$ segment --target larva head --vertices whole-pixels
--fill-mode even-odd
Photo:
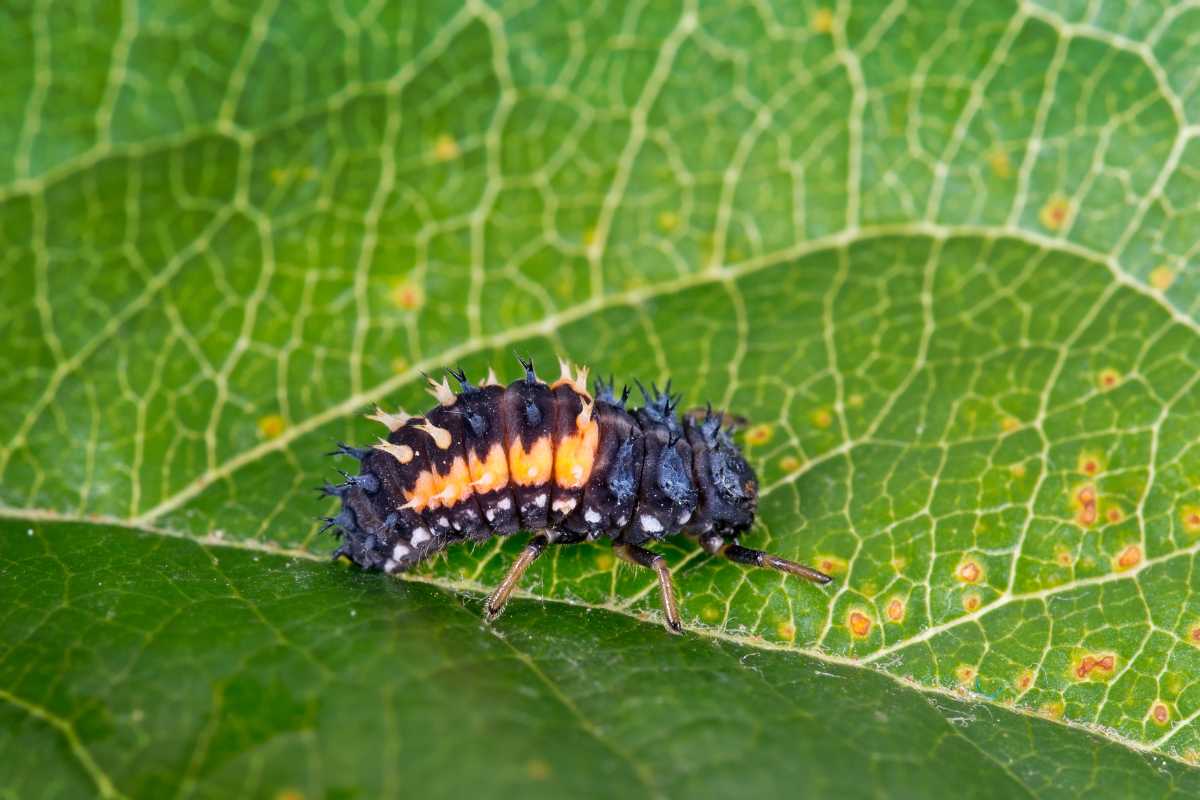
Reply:
[[[758,482],[756,474],[726,430],[722,428],[722,413],[713,411],[701,419],[687,418],[689,439],[698,455],[696,466],[697,478],[700,484],[704,518],[713,532],[729,537],[748,530],[753,523],[757,509],[758,495]]]

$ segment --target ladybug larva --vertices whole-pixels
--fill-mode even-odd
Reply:
[[[537,377],[531,360],[521,359],[525,375],[505,388],[491,371],[482,385],[473,385],[462,371],[451,372],[461,390],[455,394],[447,380],[430,382],[438,405],[422,417],[376,411],[368,417],[387,426],[389,435],[366,449],[339,444],[337,452],[360,461],[359,473],[319,491],[342,499],[338,516],[323,518],[342,540],[333,557],[346,557],[364,569],[403,573],[454,542],[482,540],[523,530],[535,533],[485,605],[489,622],[499,616],[526,569],[549,547],[608,538],[618,558],[657,572],[667,630],[682,632],[669,569],[663,557],[642,545],[684,532],[706,551],[742,564],[773,569],[825,585],[831,578],[815,569],[738,544],[738,537],[751,527],[757,510],[758,478],[723,425],[723,415],[709,410],[676,415],[678,397],[652,387],[642,407],[627,411],[628,387],[618,397],[611,382],[596,381],[594,399],[586,389],[587,369],[574,370],[562,361],[562,377],[549,385]]]

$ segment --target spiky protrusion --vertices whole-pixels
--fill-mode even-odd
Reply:
[[[594,387],[595,399],[599,402],[604,402],[610,405],[619,407],[624,409],[630,393],[630,389],[627,385],[623,387],[620,397],[618,398],[615,393],[615,386],[611,374],[606,382],[603,378],[597,377],[594,382]]]
[[[384,425],[391,431],[396,431],[410,420],[413,417],[402,410],[398,410],[397,414],[390,414],[383,411],[379,406],[375,406],[374,413],[366,415],[366,418],[380,423]]]
[[[337,449],[325,454],[329,456],[347,455],[360,462],[370,453],[370,449],[358,448],[348,445],[344,442],[336,441]]]
[[[464,370],[460,368],[448,370],[448,372],[460,386],[460,392],[463,394],[469,394],[477,391],[477,387],[470,382],[467,378]]]
[[[411,447],[404,445],[397,445],[381,438],[374,446],[375,449],[393,456],[400,464],[406,464],[411,461],[414,456],[414,452]]]
[[[493,368],[489,367],[486,378],[481,385],[484,386],[499,386],[503,385],[499,381]]]
[[[443,406],[449,407],[455,404],[457,397],[449,385],[448,380],[444,378],[440,383],[431,378],[428,379],[430,385],[427,391]]]
[[[650,392],[639,382],[634,380],[645,400],[644,411],[652,420],[664,424],[672,434],[677,434],[682,430],[679,421],[674,414],[682,396],[670,394],[670,387],[671,383],[669,379],[663,390],[659,390],[656,384],[652,383]]]
[[[425,432],[431,437],[438,448],[444,450],[450,447],[452,443],[452,437],[450,431],[444,428],[439,427],[427,421],[415,427]]]
[[[320,534],[332,528],[336,529],[334,535],[340,536],[345,532],[353,532],[357,531],[357,524],[353,512],[348,508],[343,507],[335,517],[322,516],[317,518],[325,523],[319,530]]]
[[[516,355],[525,373],[525,381],[530,384],[539,382],[536,374],[532,357],[528,357],[524,358],[519,355]]]

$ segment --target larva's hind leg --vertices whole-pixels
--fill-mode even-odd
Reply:
[[[675,596],[671,575],[665,560],[661,555],[636,545],[615,543],[613,548],[617,556],[630,563],[652,569],[657,573],[665,619],[665,626],[669,632],[676,634],[683,633]]]
[[[727,542],[720,536],[711,536],[701,541],[702,547],[711,554],[721,556],[736,563],[771,569],[797,576],[818,584],[825,585],[833,579],[829,576],[815,569],[765,552],[744,547],[734,542]]]
[[[545,534],[538,534],[530,540],[499,585],[489,596],[485,606],[485,619],[489,622],[494,621],[503,611],[512,593],[516,588],[527,569],[544,551],[552,540]]]

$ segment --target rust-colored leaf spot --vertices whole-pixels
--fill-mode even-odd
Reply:
[[[848,563],[845,559],[831,555],[817,555],[815,561],[817,568],[821,571],[829,575],[836,575],[845,573],[848,567]]]
[[[1175,277],[1175,273],[1169,266],[1161,265],[1150,272],[1150,282],[1153,287],[1161,291],[1167,290],[1173,284]]]
[[[889,621],[896,623],[902,622],[905,616],[906,609],[904,601],[900,598],[892,598],[889,602],[886,608],[886,615]]]
[[[1123,514],[1120,508],[1114,506],[1109,508],[1106,512],[1106,518],[1111,523],[1119,523],[1123,518]]]
[[[1051,231],[1058,231],[1064,228],[1069,218],[1071,207],[1069,200],[1061,195],[1055,195],[1048,200],[1039,213],[1039,219],[1043,226]]]
[[[1170,711],[1167,705],[1161,701],[1157,701],[1151,705],[1150,717],[1157,725],[1164,726],[1170,721]]]
[[[434,144],[434,155],[437,160],[442,161],[448,161],[457,158],[460,154],[460,148],[456,140],[450,134],[444,133],[437,137]]]
[[[613,567],[615,562],[613,557],[610,553],[601,551],[596,557],[595,562],[596,566],[599,571],[604,572],[610,571]]]
[[[1141,563],[1142,559],[1142,551],[1140,546],[1136,544],[1131,544],[1124,548],[1117,557],[1116,562],[1117,568],[1122,570],[1131,569]]]
[[[1189,505],[1183,508],[1181,516],[1184,528],[1187,533],[1193,535],[1200,534],[1200,507]]]
[[[981,607],[982,600],[978,592],[970,591],[964,593],[962,600],[963,609],[969,613],[976,611]]]
[[[286,428],[286,423],[282,416],[275,414],[270,414],[262,417],[258,420],[257,425],[259,433],[264,439],[273,439],[281,435]]]
[[[796,627],[791,621],[782,621],[776,627],[776,632],[779,638],[789,641],[794,640],[796,633]]]
[[[1101,456],[1094,452],[1088,451],[1084,451],[1080,453],[1077,464],[1077,471],[1092,478],[1103,470],[1103,462]]]
[[[1056,720],[1061,718],[1065,710],[1064,704],[1060,701],[1054,701],[1042,705],[1039,709],[1039,713],[1046,718]]]
[[[1106,368],[1097,373],[1097,384],[1101,391],[1106,391],[1116,387],[1121,382],[1121,374],[1114,369],[1110,368]]]
[[[1027,691],[1033,684],[1035,676],[1034,672],[1027,668],[1020,673],[1016,681],[1016,687],[1021,692]]]
[[[977,675],[977,671],[974,667],[967,665],[959,665],[955,671],[956,679],[962,684],[967,685],[973,683]]]
[[[1016,478],[1023,478],[1027,473],[1027,469],[1025,465],[1021,463],[1011,464],[1009,470],[1011,475]]]
[[[1200,624],[1193,626],[1189,632],[1190,641],[1196,646],[1200,646]]]
[[[1095,680],[1106,681],[1111,678],[1115,669],[1116,655],[1109,653],[1104,654],[1091,654],[1082,656],[1075,665],[1073,669],[1074,676],[1079,680]]]
[[[1098,516],[1097,495],[1094,485],[1086,484],[1075,491],[1073,499],[1076,510],[1076,522],[1083,527],[1089,527],[1096,523]]]
[[[816,427],[822,429],[827,429],[832,425],[833,419],[832,413],[827,408],[821,408],[814,411],[810,414],[810,421]]]
[[[864,638],[869,635],[872,625],[871,619],[864,613],[855,609],[848,616],[847,626],[854,637],[859,638]]]
[[[964,560],[957,568],[955,572],[956,578],[962,582],[974,584],[980,580],[983,574],[983,570],[979,563],[973,560]]]
[[[784,471],[790,473],[799,470],[803,463],[795,456],[788,455],[780,459],[779,464]]]
[[[745,439],[748,444],[754,446],[763,445],[770,441],[773,435],[773,430],[772,426],[764,423],[753,426],[746,430]]]
[[[1001,426],[1004,431],[1009,433],[1017,431],[1020,428],[1021,424],[1019,420],[1010,416],[1002,418]]]
[[[827,8],[819,8],[813,14],[810,21],[811,29],[818,34],[828,34],[832,32],[834,24],[834,16],[831,10]]]
[[[389,296],[393,305],[404,310],[412,311],[422,307],[424,300],[424,295],[420,287],[408,282],[399,282],[393,285]]]

